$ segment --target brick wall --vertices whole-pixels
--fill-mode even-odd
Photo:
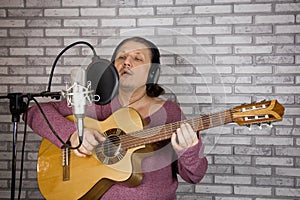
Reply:
[[[266,99],[276,99],[285,106],[286,112],[283,121],[275,124],[272,128],[259,129],[253,126],[252,131],[232,124],[207,130],[202,132],[209,164],[208,174],[200,184],[191,185],[181,181],[178,191],[178,199],[253,200],[275,200],[300,199],[300,94],[300,45],[300,2],[291,0],[274,1],[270,0],[149,0],[54,0],[50,1],[30,0],[0,0],[0,91],[2,95],[15,92],[37,92],[46,90],[49,73],[54,59],[63,48],[75,41],[84,40],[96,47],[98,55],[109,59],[116,44],[124,37],[138,35],[148,38],[156,43],[162,51],[162,72],[160,83],[176,94],[179,102],[188,117],[225,109],[244,103]],[[13,128],[7,100],[1,100],[0,109],[0,199],[10,199],[11,165]],[[36,162],[40,138],[29,130],[26,140],[22,199],[43,199],[38,189],[36,178]],[[70,69],[86,64],[91,53],[87,47],[78,47],[70,50],[59,60],[53,81],[52,92],[64,89],[64,82],[69,80]],[[18,138],[18,170],[20,167],[20,153],[24,124],[20,122]]]

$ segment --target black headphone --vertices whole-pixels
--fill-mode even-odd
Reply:
[[[158,63],[152,63],[150,68],[149,71],[147,81],[146,83],[149,84],[149,83],[156,84],[158,81],[160,74],[160,64]]]

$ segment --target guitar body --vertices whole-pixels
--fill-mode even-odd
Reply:
[[[141,168],[142,154],[134,154],[134,152],[142,151],[146,151],[145,145],[129,149],[119,157],[107,156],[102,163],[100,154],[100,159],[96,152],[92,155],[85,158],[77,157],[71,150],[69,153],[69,180],[64,180],[62,161],[62,150],[47,140],[43,139],[40,146],[37,170],[39,188],[44,197],[48,200],[51,199],[98,199],[116,182],[124,182],[130,186],[135,186],[141,183],[142,177]],[[87,117],[84,120],[85,127],[93,128],[102,133],[115,128],[118,130],[122,130],[126,133],[137,131],[143,129],[143,124],[139,115],[135,110],[128,108],[123,108],[116,112],[104,121],[100,122]],[[69,120],[75,121],[74,116],[67,116]],[[112,134],[107,136],[115,137],[112,132]]]

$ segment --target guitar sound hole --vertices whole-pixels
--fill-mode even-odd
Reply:
[[[120,145],[120,141],[119,137],[115,136],[109,136],[105,141],[103,144],[103,152],[107,157],[111,157],[115,156],[119,153]]]
[[[110,129],[103,133],[103,134],[106,138],[107,139],[103,142],[99,143],[99,144],[96,148],[96,155],[99,160],[100,161],[104,164],[109,165],[114,164],[122,160],[126,153],[126,151],[122,150],[121,146],[121,140],[119,136],[125,134],[121,129],[116,128],[114,129]]]

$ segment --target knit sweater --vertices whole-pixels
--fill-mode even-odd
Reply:
[[[166,145],[154,151],[153,155],[144,159],[142,162],[143,179],[140,185],[133,187],[129,187],[123,183],[116,183],[103,195],[101,199],[106,200],[112,200],[116,199],[121,200],[148,200],[171,200],[176,199],[176,190],[178,186],[178,181],[176,173],[180,175],[182,179],[189,183],[195,184],[199,182],[204,176],[206,172],[208,163],[203,154],[203,145],[200,137],[198,144],[189,148],[183,152],[178,152],[174,151],[170,142]],[[51,124],[64,142],[68,141],[69,138],[76,129],[74,123],[64,118],[66,116],[72,114],[72,109],[66,105],[66,101],[57,101],[48,103],[40,104]],[[144,120],[149,128],[169,123],[180,121],[185,118],[178,104],[167,100],[160,109]],[[62,143],[56,138],[48,126],[37,106],[32,106],[28,112],[28,125],[32,128],[34,132],[47,139],[57,146],[62,148]],[[110,103],[103,106],[96,105],[88,106],[87,111],[87,116],[100,120],[104,120],[121,107],[119,100],[115,99]]]

